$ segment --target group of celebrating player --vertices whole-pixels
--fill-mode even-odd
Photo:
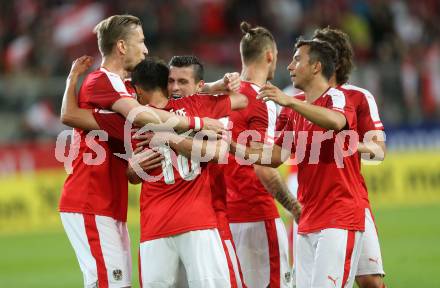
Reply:
[[[141,183],[140,214],[139,280],[142,287],[352,287],[355,279],[360,287],[384,287],[381,253],[364,180],[360,172],[360,157],[383,159],[385,148],[383,130],[373,96],[366,90],[346,83],[352,68],[352,51],[347,36],[341,31],[328,28],[316,30],[312,40],[298,40],[288,69],[294,86],[303,92],[291,98],[267,81],[273,79],[277,61],[277,45],[270,31],[262,27],[251,27],[246,21],[241,24],[243,36],[240,42],[242,73],[228,73],[218,81],[205,84],[202,65],[195,56],[174,56],[168,65],[157,59],[149,58],[140,20],[132,15],[114,15],[100,22],[95,29],[102,58],[101,68],[86,75],[77,96],[75,89],[81,75],[91,67],[93,59],[87,55],[74,60],[66,85],[61,114],[62,123],[74,127],[72,145],[77,148],[72,171],[64,185],[59,208],[64,228],[78,259],[86,287],[131,287],[132,270],[129,237],[126,224],[127,214],[128,182]],[[295,241],[294,271],[289,266],[288,238],[273,198],[291,212],[299,226]],[[298,166],[298,200],[292,195],[275,168],[293,156]],[[276,121],[279,113],[276,103],[283,106],[284,121]],[[101,161],[92,161],[100,150],[107,156]],[[129,159],[119,156],[127,150],[134,150]],[[100,129],[107,133],[89,133]]]

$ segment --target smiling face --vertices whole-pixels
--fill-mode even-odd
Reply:
[[[146,55],[148,55],[148,50],[145,44],[145,39],[141,25],[133,25],[125,41],[126,53],[124,59],[125,67],[127,71],[133,71],[134,67],[143,60],[145,59]]]
[[[289,64],[287,68],[289,72],[294,87],[303,90],[310,82],[313,78],[313,63],[310,63],[309,51],[310,47],[306,45],[302,45],[296,50],[291,63]]]
[[[178,98],[187,96],[192,95],[198,92],[204,84],[203,80],[196,82],[195,78],[193,65],[182,67],[170,66],[170,73],[168,79],[168,95],[173,98]]]

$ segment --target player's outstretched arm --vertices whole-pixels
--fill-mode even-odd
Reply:
[[[314,105],[286,95],[277,87],[269,83],[260,89],[260,93],[257,95],[257,99],[261,99],[264,101],[273,101],[283,106],[289,107],[291,108],[303,116],[311,122],[325,129],[338,131],[343,129],[347,125],[347,121],[345,117],[342,113],[327,108]]]
[[[232,91],[236,92],[239,90],[241,81],[240,82],[240,77],[239,73],[235,72],[231,72],[233,73],[226,73],[223,78],[213,82],[209,82],[205,83],[202,87],[201,92],[208,93],[212,93],[224,91]]]
[[[217,139],[218,135],[213,133],[199,132],[194,137],[187,137],[171,132],[155,132],[153,133],[148,133],[134,136],[133,138],[140,141],[135,145],[138,147],[147,147],[154,148],[166,144],[179,154],[183,155],[188,158],[197,160],[201,162],[211,162],[209,161],[218,162],[227,158],[228,152],[228,145],[226,141]],[[205,136],[209,136],[212,140],[204,140]]]
[[[250,147],[231,141],[229,146],[230,150],[230,153],[237,157],[247,161],[250,159],[252,160],[253,164],[256,164],[275,168],[280,166],[284,162],[288,160],[290,153],[283,153],[283,149],[279,146],[275,144],[270,146],[264,145],[252,145]]]
[[[79,108],[76,96],[75,90],[80,76],[88,70],[92,64],[93,58],[89,56],[83,56],[73,61],[70,73],[66,81],[66,88],[63,97],[60,116],[60,119],[62,123],[68,126],[85,130],[96,130],[100,128],[93,115],[92,110]]]
[[[156,124],[155,129],[168,130],[175,129],[178,133],[193,129],[197,131],[202,130],[210,130],[219,133],[225,130],[222,123],[220,121],[206,117],[201,119],[198,117],[187,117],[179,116],[169,112],[151,107],[141,105],[134,99],[127,96],[116,101],[112,106],[112,110],[119,113],[131,122],[136,126],[141,127],[148,124]]]
[[[298,201],[290,192],[287,186],[284,181],[281,177],[277,169],[258,165],[254,165],[254,169],[258,178],[269,193],[271,193],[276,200],[288,211],[292,214],[296,222],[299,223],[299,219],[301,214],[301,206]]]

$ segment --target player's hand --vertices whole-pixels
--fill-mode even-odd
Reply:
[[[144,149],[144,147],[138,147],[134,150],[134,154],[130,161],[130,164],[134,162],[138,164],[143,171],[148,172],[156,168],[161,166],[161,162],[164,158],[159,152],[155,151],[152,149]]]
[[[76,59],[72,62],[72,66],[70,72],[69,77],[72,76],[79,76],[86,72],[92,65],[93,63],[93,57],[85,55]]]
[[[301,214],[302,210],[302,208],[299,202],[297,201],[295,201],[293,205],[292,210],[291,212],[294,218],[296,223],[299,224]]]
[[[226,133],[226,128],[225,128],[223,123],[215,119],[207,118],[209,117],[204,117],[203,120],[203,125],[202,130],[210,130],[214,132],[219,135],[222,135],[225,131]]]
[[[256,98],[261,99],[266,102],[271,100],[278,104],[282,106],[288,106],[291,102],[292,99],[284,93],[277,87],[268,82],[269,83],[266,84],[260,89],[259,93]]]
[[[240,75],[238,72],[234,72],[230,73],[226,73],[223,78],[223,82],[226,89],[227,90],[231,91],[236,92],[239,90],[241,84]]]

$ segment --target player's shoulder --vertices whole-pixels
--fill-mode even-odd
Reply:
[[[374,99],[374,97],[372,93],[368,90],[364,88],[351,84],[344,84],[340,86],[340,89],[346,93],[346,94],[351,95],[357,96],[369,99]]]
[[[249,98],[252,99],[256,98],[256,96],[261,88],[260,86],[254,83],[248,81],[244,81],[242,80],[240,86],[240,88],[239,92],[245,95]]]

